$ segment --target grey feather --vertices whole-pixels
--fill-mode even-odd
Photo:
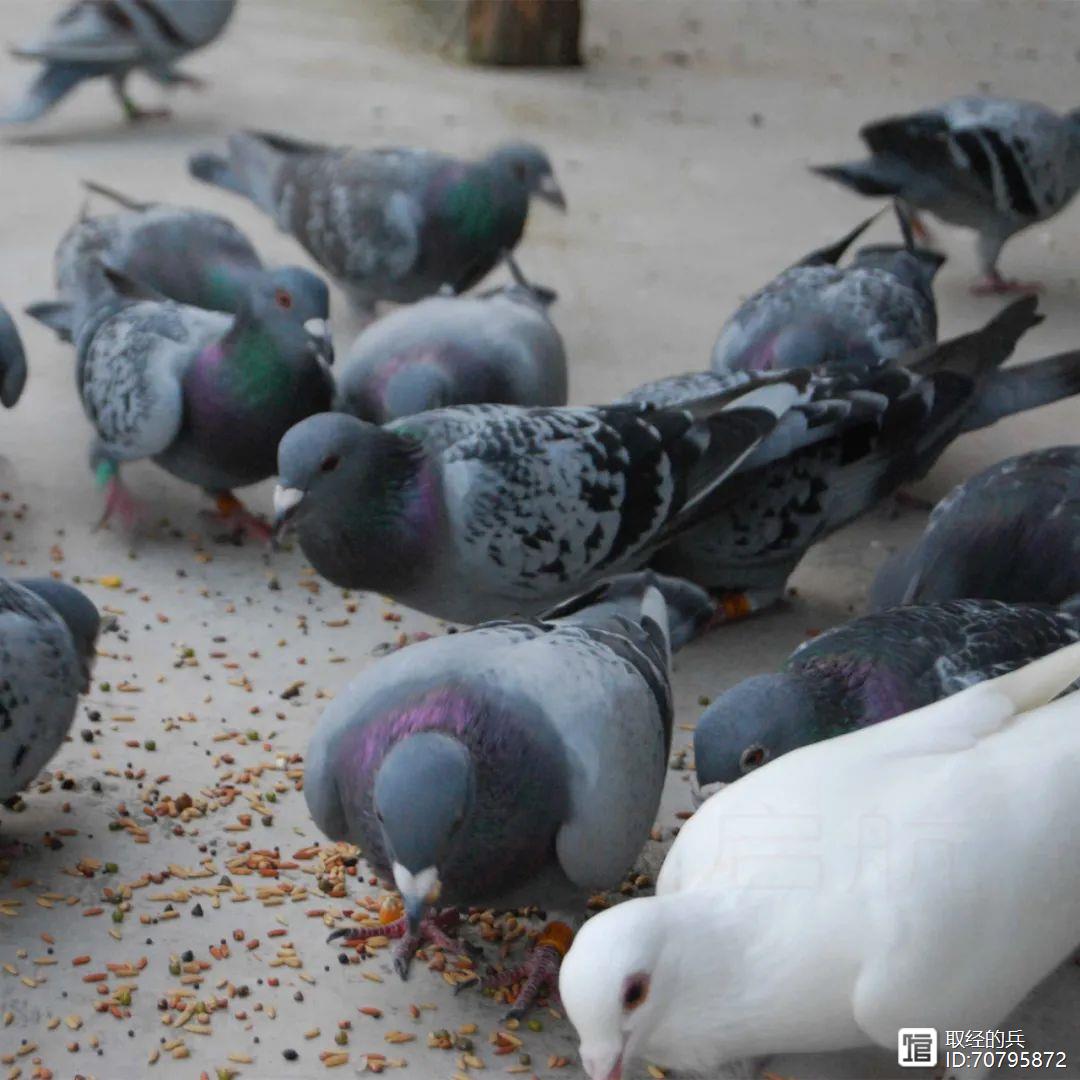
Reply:
[[[0,404],[7,408],[13,407],[18,401],[24,389],[28,373],[24,349],[18,330],[6,309],[0,304]]]

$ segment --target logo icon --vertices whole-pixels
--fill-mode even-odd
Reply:
[[[897,1043],[899,1065],[903,1067],[915,1067],[936,1066],[938,1059],[938,1038],[936,1028],[903,1028],[898,1030]]]

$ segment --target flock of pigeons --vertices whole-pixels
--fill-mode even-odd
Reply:
[[[1016,299],[977,330],[939,344],[932,282],[943,258],[919,244],[919,209],[978,229],[986,289],[1009,290],[995,263],[1006,237],[1061,208],[1080,186],[1080,120],[1021,102],[970,98],[866,128],[870,160],[821,170],[865,193],[895,197],[903,242],[846,252],[870,222],[786,269],[743,304],[720,332],[708,370],[652,382],[609,404],[568,407],[564,347],[549,314],[555,294],[526,280],[512,257],[534,197],[566,209],[548,157],[536,146],[512,143],[470,162],[418,149],[349,150],[248,131],[189,161],[193,176],[252,199],[371,315],[381,300],[405,304],[364,329],[334,379],[327,284],[304,267],[269,268],[230,221],[204,211],[142,202],[90,185],[117,206],[74,223],[56,250],[57,296],[28,310],[76,348],[78,390],[95,437],[91,456],[108,518],[136,521],[138,505],[120,477],[123,463],[145,458],[208,493],[231,526],[263,539],[292,527],[313,567],[333,584],[377,592],[473,629],[420,642],[375,663],[338,695],[319,721],[306,754],[305,798],[326,835],[359,844],[372,867],[402,893],[402,917],[376,932],[397,938],[394,962],[403,977],[421,944],[457,949],[439,905],[529,905],[580,913],[590,892],[617,887],[650,836],[673,741],[670,653],[706,631],[776,604],[807,549],[928,471],[957,436],[1080,391],[1080,350],[1003,368],[1037,314],[1033,296]],[[1080,915],[1080,741],[1071,698],[1047,705],[1080,674],[1080,448],[1065,447],[1013,457],[966,482],[938,505],[920,542],[884,566],[873,589],[873,612],[802,645],[779,673],[752,677],[716,699],[698,723],[693,749],[704,802],[670,850],[653,897],[630,900],[588,921],[575,941],[566,923],[548,924],[521,971],[492,975],[492,984],[522,983],[516,1013],[559,986],[592,1080],[617,1080],[634,1057],[697,1068],[751,1055],[895,1042],[898,1027],[990,1028],[1076,944]],[[0,583],[0,797],[25,787],[63,740],[88,677],[102,620],[80,591],[49,579]],[[123,89],[134,67],[176,83],[175,59],[221,32],[233,0],[82,0],[23,54],[46,64],[12,119],[33,119],[85,77],[109,76],[130,117],[141,115]],[[15,324],[0,318],[0,402],[15,405],[27,375]],[[276,474],[273,528],[243,506],[233,491]],[[868,858],[860,829],[871,818],[894,830],[888,859]],[[917,830],[932,821],[944,830],[942,861],[923,860]],[[502,261],[513,284],[464,296]],[[1001,881],[1001,843],[1011,851],[1010,880]]]

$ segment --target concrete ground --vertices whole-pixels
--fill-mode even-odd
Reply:
[[[444,977],[419,965],[407,985],[395,980],[386,953],[343,967],[325,931],[365,891],[336,858],[299,858],[318,839],[297,789],[305,740],[325,699],[371,662],[379,644],[437,626],[373,596],[347,597],[313,577],[296,552],[276,554],[216,541],[197,495],[147,464],[129,469],[130,483],[153,508],[153,525],[138,537],[91,529],[100,507],[84,461],[89,432],[73,391],[71,352],[26,318],[21,320],[33,373],[23,402],[0,420],[0,538],[11,574],[54,572],[78,582],[119,620],[67,744],[17,813],[0,812],[3,835],[32,845],[0,882],[0,1055],[10,1077],[312,1077],[347,1052],[344,1074],[381,1067],[377,1054],[405,1062],[403,1076],[438,1077],[515,1068],[524,1076],[580,1076],[569,1026],[544,1012],[509,1055],[495,1054],[500,1008],[471,992],[452,998]],[[92,177],[143,198],[181,201],[227,212],[250,231],[269,260],[298,260],[301,252],[246,204],[188,180],[183,160],[240,127],[275,129],[362,147],[406,142],[471,153],[510,135],[548,146],[570,200],[567,217],[537,207],[519,255],[528,272],[561,292],[556,314],[571,356],[573,401],[604,400],[650,377],[704,366],[717,328],[739,299],[805,251],[845,232],[868,206],[807,173],[806,164],[854,155],[862,121],[978,88],[1074,107],[1080,6],[1064,3],[743,2],[588,0],[586,69],[541,73],[468,70],[437,51],[455,22],[446,8],[340,0],[245,0],[225,40],[187,66],[212,82],[204,94],[176,93],[173,122],[124,126],[104,86],[88,86],[33,130],[5,136],[0,151],[0,298],[13,310],[49,294],[51,248],[83,202],[78,180]],[[677,659],[678,745],[688,744],[700,698],[778,663],[807,634],[860,611],[869,579],[887,550],[917,534],[923,515],[883,508],[812,552],[793,580],[798,595],[782,610],[694,645]],[[1044,279],[1047,322],[1022,343],[1024,358],[1078,345],[1076,207],[1007,248],[1007,273]],[[919,490],[933,499],[979,467],[1019,450],[1074,439],[1078,405],[1068,401],[955,444]],[[1067,1049],[1075,1064],[1057,1075],[1080,1075],[1080,968],[1067,964],[1006,1025],[1026,1029],[1029,1048]],[[938,289],[945,334],[975,326],[996,308],[966,292],[974,271],[971,237],[941,230],[950,257]],[[800,1080],[836,1080],[901,1073],[883,1053],[772,1060],[771,1071]],[[55,5],[0,0],[2,36],[15,41],[32,32]],[[687,775],[673,770],[658,827],[667,838],[689,804]],[[471,1024],[474,1051],[429,1049],[429,1032]],[[12,95],[30,71],[3,61],[0,92]],[[342,301],[333,321],[341,345],[356,327]],[[254,509],[269,509],[269,485],[246,493]],[[656,867],[661,845],[651,844],[644,863]],[[139,84],[147,102],[161,91]]]

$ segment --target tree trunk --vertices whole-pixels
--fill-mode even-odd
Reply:
[[[471,63],[516,66],[575,66],[580,64],[579,44],[582,15],[582,0],[469,0],[468,15],[468,57]]]

